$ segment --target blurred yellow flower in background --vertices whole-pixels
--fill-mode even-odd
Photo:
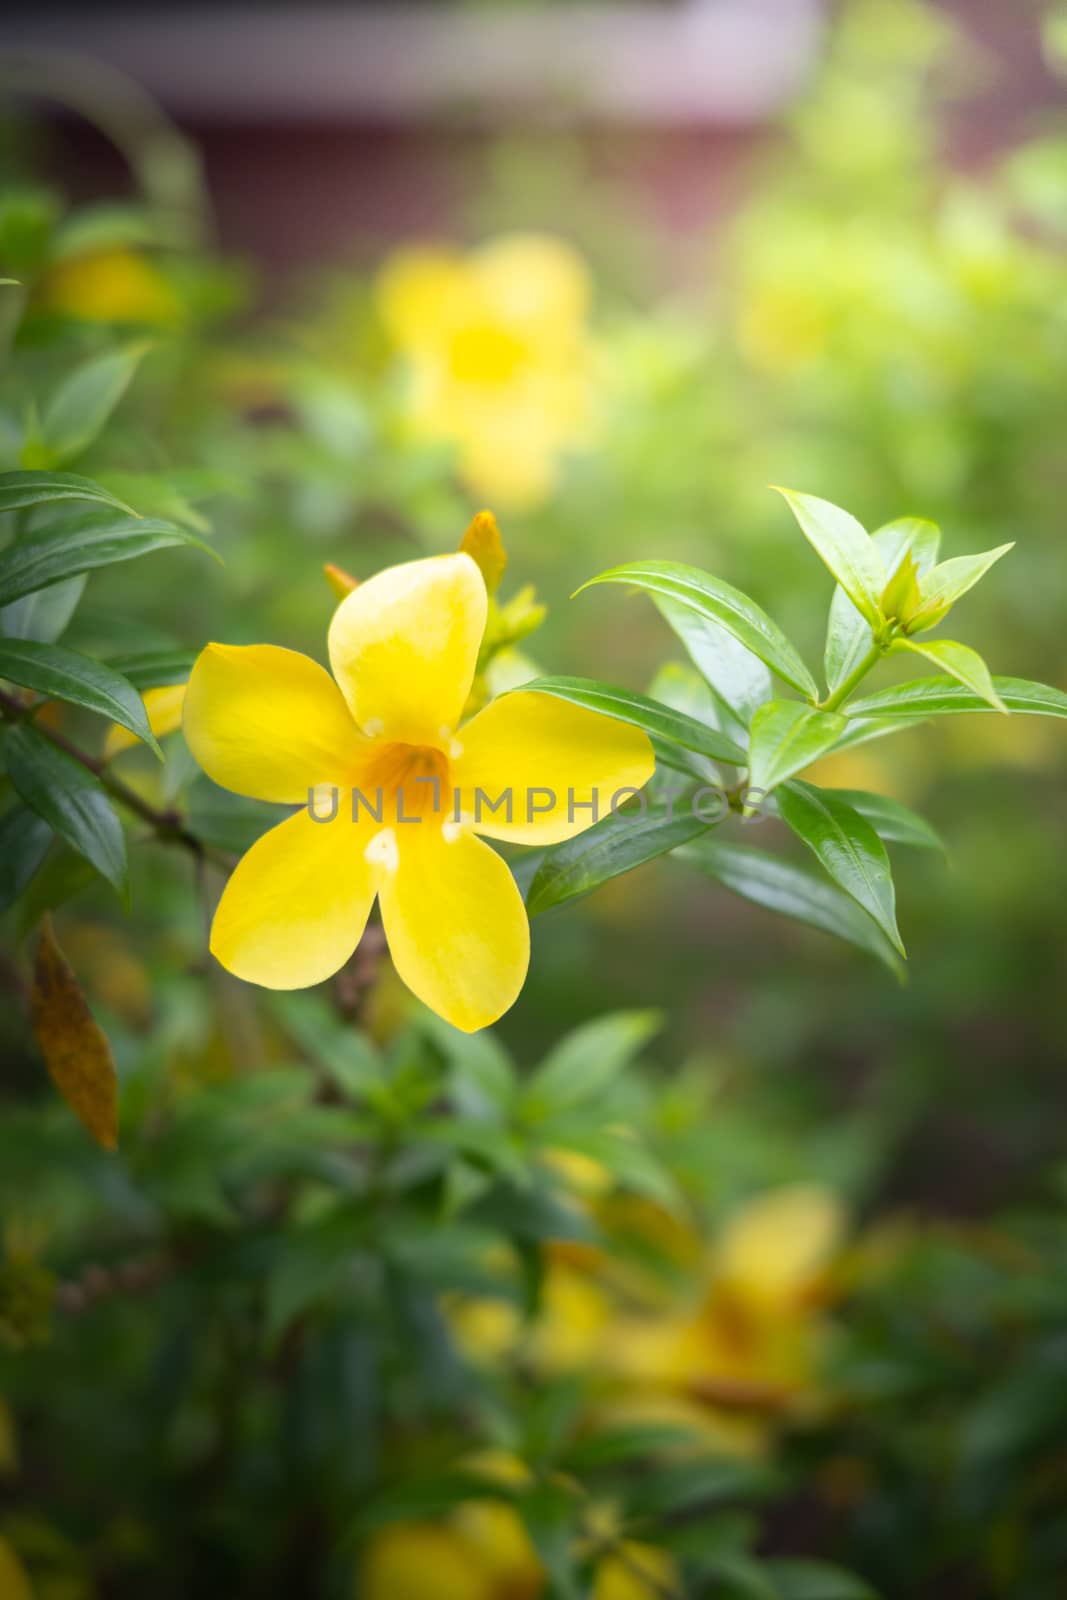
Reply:
[[[187,683],[179,683],[144,690],[142,697],[150,729],[157,739],[167,736],[181,728]],[[117,723],[110,726],[103,750],[104,759],[109,761],[126,750],[138,746],[141,742],[133,732]]]
[[[59,261],[50,266],[37,287],[34,297],[35,307],[88,321],[110,323],[133,323],[166,326],[180,319],[181,303],[164,275],[147,256],[123,246],[83,253]]]
[[[665,1314],[621,1320],[614,1328],[610,1348],[612,1364],[646,1416],[658,1415],[695,1425],[725,1439],[721,1423],[746,1422],[736,1441],[757,1448],[763,1441],[765,1423],[816,1399],[820,1359],[826,1333],[823,1309],[830,1283],[829,1271],[844,1231],[844,1215],[838,1200],[824,1188],[805,1184],[778,1189],[747,1202],[727,1224],[713,1248],[694,1304]]]
[[[378,1531],[365,1549],[355,1600],[462,1600],[537,1600],[547,1592],[547,1577],[517,1510],[502,1500],[486,1499],[462,1503],[446,1520],[392,1524]],[[659,1600],[678,1591],[674,1563],[665,1552],[642,1543],[618,1539],[597,1563],[591,1600]]]
[[[562,454],[588,441],[592,420],[592,352],[586,323],[592,290],[588,270],[576,252],[562,240],[532,233],[502,236],[467,254],[444,247],[409,248],[392,255],[378,278],[377,303],[384,327],[407,365],[407,418],[416,438],[453,441],[459,449],[459,471],[469,487],[509,509],[533,508],[552,492]]]

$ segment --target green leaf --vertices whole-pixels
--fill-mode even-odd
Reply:
[[[838,584],[831,602],[824,660],[826,679],[831,692],[840,686],[870,650],[874,639],[870,626]],[[903,518],[885,525],[871,535],[889,575],[895,574],[904,558],[910,553],[920,573],[924,573],[936,561],[941,533],[936,524],[918,518]]]
[[[699,569],[675,562],[643,562],[629,564],[605,571],[581,587],[576,593],[600,583],[618,583],[633,586],[670,601],[711,622],[718,624],[762,661],[784,681],[812,700],[817,698],[817,687],[811,674],[793,645],[773,620],[745,594]]]
[[[32,641],[0,639],[0,678],[55,699],[78,705],[102,715],[126,728],[162,757],[158,744],[151,730],[141,696],[127,679],[110,667],[59,646]]]
[[[81,573],[177,545],[188,545],[220,558],[198,537],[172,523],[147,519],[127,519],[102,523],[95,520],[66,527],[51,534],[18,540],[0,552],[0,606]]]
[[[783,786],[777,797],[782,819],[811,850],[834,882],[870,915],[902,956],[906,954],[896,921],[895,894],[889,859],[884,844],[871,824],[834,793],[797,780]]]
[[[44,643],[51,643],[60,637],[70,622],[83,594],[87,579],[87,574],[81,574],[27,595],[0,609],[0,634],[10,638],[35,640]]]
[[[871,624],[877,623],[880,614],[879,601],[887,579],[885,567],[881,554],[868,533],[852,515],[828,501],[816,497],[779,488],[794,514],[804,534],[858,611]]]
[[[676,853],[678,859],[707,874],[740,897],[786,917],[814,926],[877,956],[899,977],[902,970],[897,954],[873,922],[856,904],[819,874],[754,848],[706,837],[688,844]]]
[[[718,622],[662,595],[653,595],[654,602],[661,615],[685,647],[693,663],[734,726],[745,734],[755,710],[773,696],[773,678],[766,664]]]
[[[698,720],[646,696],[592,680],[568,677],[542,677],[525,683],[512,693],[543,693],[635,726],[648,733],[719,761],[743,767],[748,759],[745,751],[730,738]]]
[[[770,1560],[765,1565],[780,1600],[878,1600],[878,1595],[865,1580],[836,1566],[821,1561],[803,1560]]]
[[[644,1010],[611,1013],[580,1026],[565,1037],[550,1053],[528,1081],[522,1100],[527,1114],[551,1115],[599,1096],[638,1055],[648,1041],[662,1026],[662,1019],[658,1012]]]
[[[765,794],[808,765],[833,746],[846,729],[846,719],[837,713],[823,712],[795,701],[771,701],[757,712],[752,721],[749,769],[749,788]]]
[[[19,896],[40,867],[53,838],[51,826],[34,812],[21,804],[14,804],[0,818],[0,911],[6,910]]]
[[[21,799],[120,891],[124,890],[126,874],[126,848],[121,824],[99,780],[81,764],[54,746],[38,729],[21,724],[9,730],[2,745],[8,776]]]
[[[1015,546],[1012,542],[978,554],[950,559],[937,565],[924,576],[920,589],[920,608],[909,624],[909,631],[916,632],[934,627],[963,595],[976,585],[995,563]]]
[[[125,392],[150,345],[143,341],[98,355],[79,366],[61,382],[45,407],[41,421],[43,447],[51,460],[58,463],[80,455],[99,434]]]
[[[134,652],[109,658],[107,665],[124,676],[139,690],[173,685],[188,681],[196,656],[196,652],[175,648]]]
[[[995,710],[1007,714],[1007,708],[997,694],[987,665],[979,654],[969,647],[954,641],[936,640],[920,645],[911,640],[902,638],[895,641],[891,653],[906,651],[921,655],[943,670],[990,705]]]
[[[937,677],[913,681],[883,690],[849,706],[849,721],[855,718],[908,717],[917,719],[937,715],[990,711],[994,709],[986,699],[952,678]],[[1067,693],[1050,686],[1012,677],[994,676],[991,684],[1009,712],[1067,718]]]
[[[170,475],[104,472],[102,476],[106,486],[114,494],[121,494],[137,508],[137,514],[167,519],[181,524],[198,533],[205,534],[210,531],[210,523],[190,502],[187,496],[178,490]]]
[[[0,474],[0,512],[7,512],[39,505],[76,501],[97,503],[133,516],[137,515],[133,508],[108,489],[88,478],[69,473],[42,471],[12,471]]]
[[[821,793],[832,795],[851,807],[869,822],[883,841],[938,851],[947,856],[947,846],[930,823],[897,800],[881,794],[841,788],[825,790]]]
[[[695,838],[715,824],[692,811],[691,796],[670,806],[649,803],[645,811],[610,816],[570,840],[544,850],[526,894],[527,911],[532,916],[590,893],[606,881],[631,870]]]

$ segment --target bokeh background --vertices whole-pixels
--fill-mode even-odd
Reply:
[[[948,555],[1016,541],[1016,550],[969,604],[967,638],[1001,672],[1067,685],[1067,12],[991,0],[645,0],[645,3],[34,8],[0,23],[7,115],[2,156],[13,184],[38,183],[75,210],[124,197],[147,199],[177,230],[170,247],[135,254],[151,275],[131,277],[132,317],[173,335],[145,404],[124,411],[114,464],[198,471],[227,569],[194,579],[162,557],[158,578],[120,568],[78,637],[135,648],[140,627],[195,649],[207,636],[316,648],[328,612],[321,565],[367,575],[383,562],[454,547],[472,512],[495,509],[516,584],[535,584],[546,623],[519,649],[544,669],[649,688],[679,645],[647,602],[605,589],[567,597],[605,565],[653,556],[695,563],[752,592],[816,660],[830,584],[767,484],[783,482],[847,506],[870,528],[906,513],[941,522]],[[895,863],[910,979],[904,988],[862,954],[730,897],[668,859],[537,923],[530,984],[498,1032],[519,1061],[533,1064],[569,1029],[606,1010],[663,1010],[662,1082],[694,1085],[684,1116],[713,1125],[704,1157],[713,1210],[763,1185],[820,1182],[843,1196],[851,1215],[917,1229],[990,1228],[1007,1213],[1037,1209],[1045,1240],[1060,1239],[1067,1109],[1067,748],[1060,724],[955,718],[832,759],[817,776],[841,786],[884,790],[930,816],[951,857],[902,852]],[[971,1570],[961,1529],[1008,1497],[1051,1393],[1063,1394],[1063,1322],[1042,1346],[1046,1387],[1004,1402],[1005,1455],[993,1449],[996,1418],[979,1438],[990,1476],[953,1506],[943,1557],[910,1479],[940,1447],[963,1455],[969,1423],[887,1451],[886,1495],[843,1529],[859,1490],[813,1509],[802,1487],[784,1498],[769,1548],[849,1558],[890,1595],[1060,1594],[1066,1570],[1063,1454],[1044,1456],[1023,1497],[1054,1548],[1034,1573],[1010,1542]],[[128,1069],[148,1050],[224,1076],[242,1050],[196,1011],[187,980],[167,975],[199,935],[175,866],[154,856],[138,868],[132,932],[93,900],[72,916],[92,999],[123,1039]],[[108,289],[58,270],[44,290],[43,310],[115,321]],[[911,1282],[916,1300],[984,1292],[935,1262]],[[7,1040],[18,1106],[37,1092],[13,1021]],[[977,1341],[1000,1375],[1026,1367],[1025,1345]],[[444,302],[471,306],[458,356],[440,319]],[[385,984],[372,1026],[387,1033],[400,1000]],[[510,284],[515,306],[485,312],[485,283]]]

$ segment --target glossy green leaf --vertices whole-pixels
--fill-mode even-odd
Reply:
[[[149,347],[146,342],[139,342],[95,356],[78,367],[61,382],[44,408],[41,419],[42,445],[50,461],[59,463],[80,455],[98,435],[124,394]]]
[[[827,683],[831,692],[839,687],[869,651],[874,640],[870,626],[838,584],[831,599],[824,662]],[[871,535],[890,578],[897,571],[902,560],[910,552],[920,573],[924,573],[936,562],[941,533],[935,523],[916,518],[902,518],[885,525]]]
[[[16,804],[9,807],[0,818],[0,911],[4,911],[17,899],[39,868],[53,838],[53,830],[46,821],[24,805]]]
[[[947,847],[940,836],[928,821],[894,798],[866,791],[841,788],[820,790],[825,795],[832,795],[851,807],[869,822],[884,842],[938,851],[947,855]]]
[[[102,522],[94,520],[67,526],[49,535],[38,535],[16,541],[0,552],[0,606],[81,573],[178,545],[188,545],[219,557],[201,539],[172,523],[147,519],[130,519]]]
[[[818,691],[814,679],[793,645],[774,621],[744,593],[699,569],[673,562],[638,562],[610,569],[584,584],[576,593],[600,583],[618,583],[638,588],[665,599],[719,625],[768,666],[781,679],[809,698],[816,699]]]
[[[781,488],[780,492],[791,508],[803,533],[855,607],[868,622],[874,624],[879,618],[879,599],[888,577],[881,553],[865,529],[850,513],[823,499]]]
[[[662,1018],[658,1012],[643,1010],[607,1014],[579,1027],[567,1035],[550,1053],[528,1081],[523,1099],[526,1114],[551,1115],[596,1097],[634,1060],[648,1041],[662,1026]]]
[[[719,761],[742,766],[748,762],[746,752],[730,738],[696,719],[643,695],[588,679],[565,677],[542,677],[523,684],[517,692],[525,693],[534,692],[543,693],[630,724],[648,733]]]
[[[950,559],[934,567],[924,576],[920,590],[920,608],[910,625],[910,631],[915,632],[935,626],[958,600],[981,580],[994,564],[1015,547],[1012,542],[978,554]]]
[[[100,781],[77,761],[55,747],[39,730],[23,723],[10,729],[3,740],[3,753],[8,775],[19,797],[120,891],[124,887],[126,874],[126,849],[122,826]]]
[[[806,844],[834,882],[872,918],[901,955],[906,954],[896,921],[894,888],[888,853],[871,823],[831,791],[796,780],[781,787],[777,796],[780,815],[793,832]]]
[[[677,852],[676,858],[715,879],[738,896],[783,916],[817,927],[878,957],[899,976],[902,970],[898,955],[869,916],[830,882],[817,873],[755,848],[707,837],[689,843]]]
[[[795,701],[772,701],[760,709],[753,718],[749,758],[749,788],[769,794],[779,784],[805,768],[834,745],[846,728],[846,719],[836,713],[824,712]]]
[[[69,473],[42,471],[13,471],[0,474],[0,513],[42,505],[72,502],[94,502],[132,516],[138,515],[133,508],[109,489],[88,478]]]
[[[574,838],[546,849],[539,859],[525,897],[529,914],[535,915],[589,893],[607,881],[672,850],[703,833],[714,824],[692,810],[693,791],[670,806],[649,803],[646,811],[609,816]]]
[[[987,700],[961,683],[949,677],[935,677],[913,681],[889,688],[849,705],[849,721],[879,717],[920,719],[928,716],[972,712],[990,712],[994,709]],[[1067,693],[1050,686],[1017,678],[996,675],[991,680],[999,699],[1010,712],[1067,718]]]
[[[945,640],[933,640],[923,644],[901,638],[894,644],[893,653],[902,652],[914,653],[924,657],[976,694],[994,709],[1006,714],[1007,708],[997,694],[987,665],[979,654],[969,647],[958,642]]]
[[[123,726],[160,755],[159,747],[150,727],[142,698],[132,683],[112,668],[60,646],[33,641],[0,639],[0,678],[49,697],[70,703],[98,713]]]
[[[87,580],[87,574],[79,575],[26,595],[8,605],[0,607],[0,635],[11,638],[35,640],[44,643],[51,643],[60,637],[69,624],[82,597]]]
[[[737,730],[745,736],[754,711],[774,695],[773,677],[765,662],[743,644],[722,624],[678,602],[657,594],[652,596],[659,612],[686,649],[694,665],[724,711],[726,731]]]

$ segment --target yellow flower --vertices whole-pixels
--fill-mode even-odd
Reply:
[[[185,701],[184,731],[194,756],[213,781],[248,797],[302,808],[259,840],[238,864],[215,912],[211,951],[234,974],[269,988],[298,988],[324,981],[342,967],[358,944],[376,896],[395,969],[410,989],[431,1008],[464,1032],[491,1024],[515,1001],[525,979],[530,933],[521,895],[506,863],[481,837],[541,846],[574,836],[608,813],[614,794],[646,784],[655,766],[650,742],[641,731],[550,697],[521,690],[495,700],[460,728],[486,623],[487,595],[481,572],[466,553],[396,565],[361,584],[338,606],[327,643],[333,676],[305,655],[272,646],[207,646],[194,666]]]
[[[172,288],[158,268],[144,256],[125,247],[98,250],[60,261],[49,268],[36,290],[34,302],[38,308],[96,322],[168,325],[179,319],[181,306]]]
[[[461,474],[472,489],[513,509],[534,506],[552,489],[560,455],[587,439],[591,418],[591,348],[585,324],[591,289],[586,266],[570,247],[558,239],[533,233],[501,237],[466,255],[442,247],[400,251],[386,265],[378,282],[378,305],[385,327],[408,365],[407,418],[416,437],[456,442]]]
[[[777,1416],[814,1392],[824,1329],[820,1313],[830,1261],[844,1229],[841,1207],[833,1195],[813,1185],[795,1185],[758,1197],[740,1210],[721,1234],[695,1306],[660,1318],[634,1320],[617,1328],[612,1343],[614,1368],[641,1399],[640,1411],[700,1424],[703,1419],[720,1438],[722,1422]],[[745,1428],[736,1437],[741,1449],[759,1442]]]
[[[364,1554],[357,1593],[359,1600],[484,1600],[538,1600],[547,1590],[547,1577],[521,1520],[510,1504],[496,1500],[478,1500],[461,1504],[448,1520],[390,1525],[375,1535]],[[623,1540],[599,1561],[594,1579],[593,1600],[660,1600],[665,1595],[680,1594],[677,1571],[669,1556],[652,1546]]]

